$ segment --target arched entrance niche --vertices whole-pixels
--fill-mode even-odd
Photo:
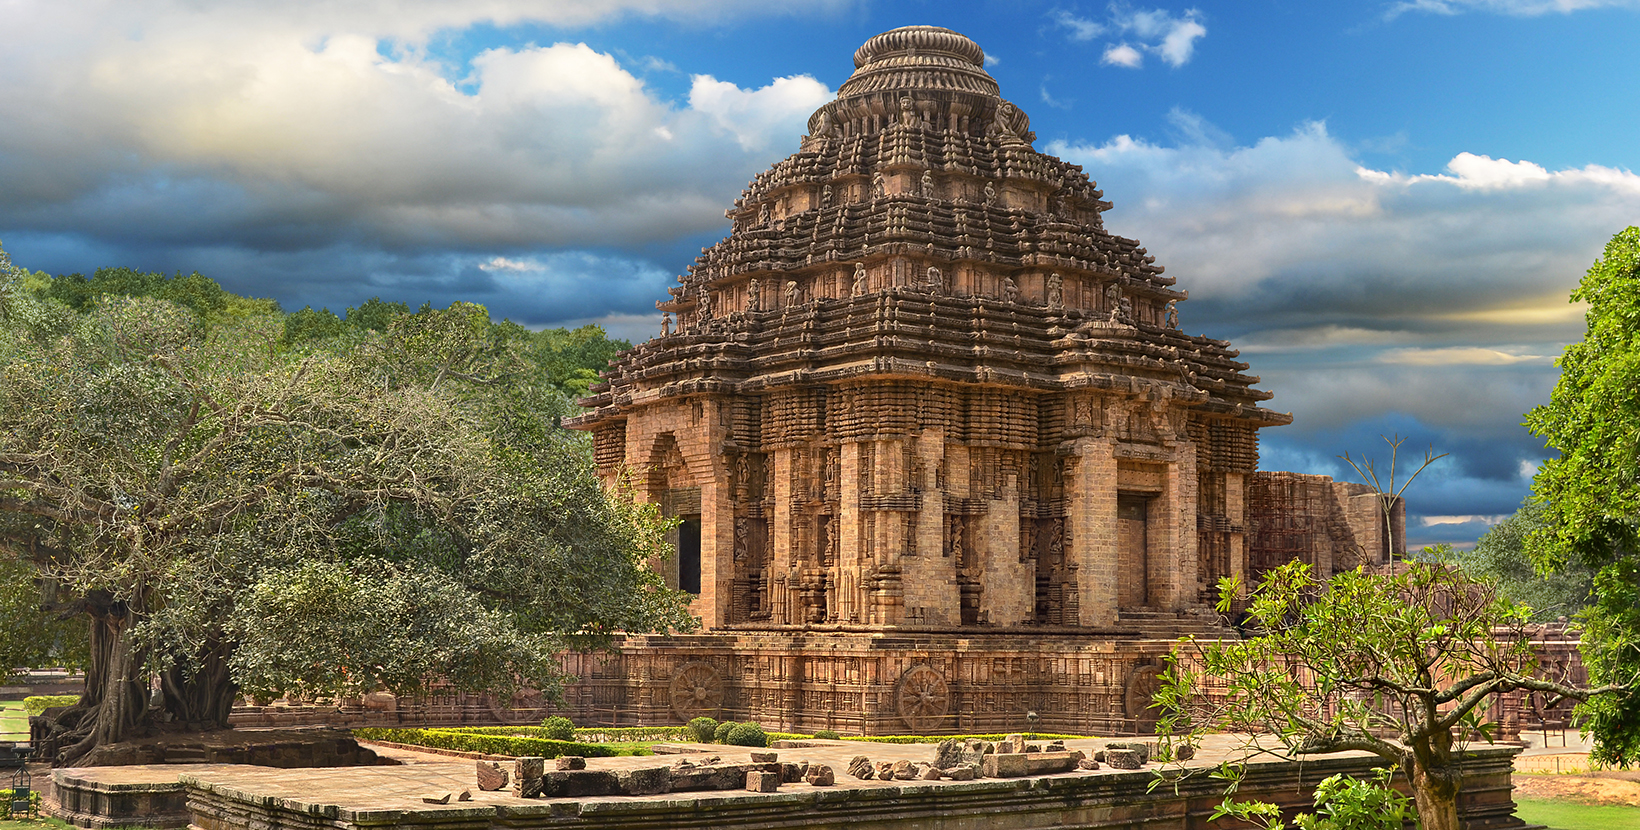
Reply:
[[[701,594],[701,488],[690,471],[673,432],[664,432],[655,437],[649,453],[647,487],[651,498],[660,505],[663,515],[678,518],[681,523],[669,532],[668,538],[679,554],[665,563],[664,572],[669,586],[697,595]]]

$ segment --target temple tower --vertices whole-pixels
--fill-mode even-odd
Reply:
[[[1258,405],[1268,398],[1228,343],[1180,331],[1176,306],[1188,297],[1137,242],[1107,233],[1100,215],[1112,206],[1079,167],[1035,151],[1027,115],[1001,96],[978,44],[948,29],[916,25],[874,36],[854,54],[855,72],[832,101],[812,114],[799,151],[755,178],[729,211],[733,232],[700,256],[662,303],[664,334],[618,357],[571,426],[592,432],[599,472],[608,481],[628,474],[642,495],[683,520],[668,579],[698,596],[694,609],[709,629],[802,628],[1003,631],[1025,626],[1071,631],[1119,631],[1203,609],[1218,577],[1247,571],[1248,483],[1257,466],[1257,429],[1291,421]]]

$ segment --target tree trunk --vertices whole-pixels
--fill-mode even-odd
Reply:
[[[1450,752],[1416,752],[1408,765],[1404,765],[1418,814],[1419,825],[1424,830],[1460,830],[1457,805],[1460,772],[1450,762]],[[1446,755],[1446,763],[1440,763],[1434,755]]]
[[[228,663],[229,647],[218,633],[211,636],[202,652],[194,657],[190,665],[173,665],[160,676],[164,718],[175,727],[190,731],[211,731],[229,728],[228,719],[240,689],[232,680]]]
[[[131,616],[124,604],[101,597],[89,597],[86,604],[91,619],[90,634],[91,657],[87,672],[86,690],[79,704],[58,716],[57,723],[64,726],[57,741],[61,749],[53,760],[53,767],[72,766],[96,747],[129,739],[146,732],[148,694],[144,673],[146,653],[133,647],[129,635]]]

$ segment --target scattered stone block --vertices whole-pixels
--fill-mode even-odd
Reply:
[[[501,768],[500,763],[480,760],[476,762],[476,776],[478,788],[483,791],[498,791],[506,788],[509,782],[509,775],[507,771]]]
[[[917,764],[917,780],[939,780],[942,776],[942,770],[930,764]]]
[[[982,774],[986,777],[999,778],[1011,778],[1025,776],[1027,767],[1025,756],[1020,752],[1000,752],[986,756],[981,765]]]
[[[1041,744],[1027,744],[1024,750],[1027,753],[1039,753],[1043,751]]]
[[[1135,751],[1139,755],[1141,765],[1149,763],[1152,753],[1150,744],[1143,742],[1106,742],[1106,750],[1121,749]]]
[[[963,749],[963,744],[955,739],[948,739],[938,743],[933,764],[938,769],[951,769],[962,763]]]
[[[750,771],[746,773],[745,786],[749,792],[767,793],[776,792],[780,783],[780,775],[775,773],[759,771]]]
[[[873,779],[875,774],[873,765],[866,756],[855,756],[850,762],[847,768],[848,773],[858,779],[863,780],[869,780]]]
[[[980,767],[985,777],[1009,778],[1037,775],[1058,774],[1076,769],[1078,764],[1086,756],[1080,751],[1067,752],[1001,753],[987,756]]]
[[[968,781],[975,780],[979,775],[979,769],[976,765],[970,764],[965,764],[956,767],[946,772],[947,777],[954,781]]]
[[[585,757],[579,756],[562,756],[555,759],[555,768],[558,770],[579,770],[586,769],[586,761]]]
[[[1078,768],[1084,770],[1096,770],[1100,769],[1100,765],[1099,761],[1089,758],[1085,758],[1078,763]]]
[[[437,795],[424,795],[421,800],[425,803],[432,804],[447,804],[451,800],[452,794],[447,792]]]
[[[830,766],[821,764],[808,767],[802,780],[813,786],[833,786],[835,782],[835,776]]]
[[[473,800],[473,796],[470,790],[463,790],[457,795],[456,800],[459,802],[469,802]]]
[[[544,773],[540,794],[545,797],[577,797],[620,794],[622,790],[617,774],[613,771],[597,770],[566,770]]]
[[[1179,761],[1188,761],[1193,759],[1196,754],[1196,749],[1193,744],[1185,743],[1173,746],[1173,754],[1175,759]]]
[[[774,752],[762,752],[754,751],[749,754],[751,763],[756,764],[763,764],[774,763],[778,761],[778,753]]]
[[[972,739],[965,744],[959,757],[959,764],[971,764],[976,765],[980,764],[985,755],[994,753],[997,748],[994,744],[976,739]]]
[[[1140,769],[1144,763],[1139,751],[1130,749],[1116,749],[1107,749],[1105,753],[1106,761],[1111,767],[1116,769],[1135,770]]]
[[[908,760],[901,760],[894,763],[892,768],[893,774],[893,778],[897,780],[915,780],[918,776],[915,764]]]
[[[783,783],[796,783],[803,780],[808,770],[808,761],[803,761],[799,763],[781,763],[780,768]]]
[[[542,782],[545,769],[545,761],[543,757],[526,756],[514,759],[512,774],[512,792],[515,797],[533,798],[541,795]]]
[[[1046,751],[1053,752],[1059,752],[1066,751],[1066,747],[1063,740],[1056,740],[1047,745]]]
[[[642,768],[644,769],[624,770],[617,772],[618,786],[621,792],[627,795],[646,795],[670,792],[672,781],[671,770],[666,767]]]
[[[1025,746],[1025,740],[1022,734],[1015,733],[1007,735],[1004,740],[996,745],[996,752],[999,754],[1014,754],[1023,753]]]
[[[894,780],[895,776],[894,771],[895,762],[884,761],[876,763],[876,773],[878,780],[887,781]]]
[[[1105,755],[1105,750],[1096,750],[1093,755],[1093,760],[1100,762],[1104,762],[1106,760]]]

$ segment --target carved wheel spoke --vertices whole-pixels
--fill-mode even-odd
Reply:
[[[926,664],[918,664],[906,670],[897,684],[895,696],[897,714],[909,729],[919,734],[934,730],[941,726],[950,706],[950,696],[947,682],[939,671]]]
[[[714,715],[722,705],[723,699],[722,681],[716,668],[706,662],[690,662],[679,667],[674,672],[668,690],[672,711],[681,719],[687,721],[697,717]]]

